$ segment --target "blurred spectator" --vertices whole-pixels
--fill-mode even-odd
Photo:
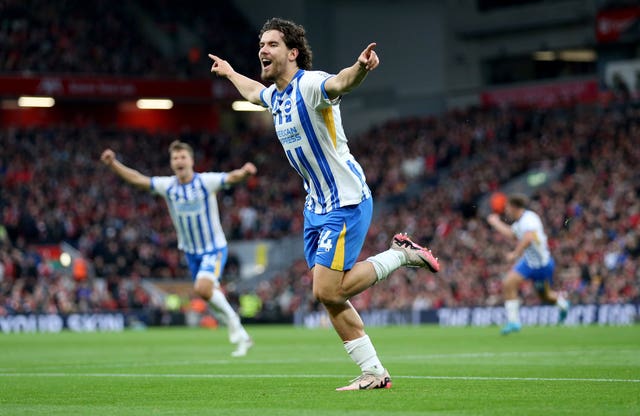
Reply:
[[[208,64],[202,60],[203,48],[228,56],[238,50],[247,50],[257,44],[257,34],[229,1],[217,1],[215,5],[197,0],[184,0],[178,3],[166,0],[160,1],[137,0],[122,2],[103,0],[92,1],[90,8],[81,0],[50,1],[42,0],[2,0],[0,4],[0,72],[28,75],[37,74],[89,74],[155,77],[209,77]],[[237,59],[238,69],[249,74],[257,74],[259,65],[257,58],[253,61]]]

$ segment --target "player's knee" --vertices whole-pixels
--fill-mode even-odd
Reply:
[[[504,281],[503,284],[502,289],[504,293],[511,293],[515,291],[517,291],[518,287],[517,285],[510,281]]]
[[[213,286],[211,282],[205,280],[199,279],[194,286],[194,290],[196,294],[200,297],[205,300],[209,300],[211,298],[213,291]]]
[[[321,303],[325,305],[338,304],[344,303],[345,299],[333,288],[327,287],[313,287],[313,294],[316,300]]]
[[[201,298],[205,300],[209,300],[212,294],[213,293],[209,292],[207,294],[207,291],[200,289],[201,290],[197,289],[195,291],[197,295]]]
[[[550,292],[546,291],[543,290],[538,292],[540,298],[543,302],[547,304],[551,304],[555,303],[556,299],[554,299],[554,298]]]
[[[517,290],[523,280],[520,277],[515,274],[511,273],[508,273],[503,283],[503,290],[508,291],[510,291]]]

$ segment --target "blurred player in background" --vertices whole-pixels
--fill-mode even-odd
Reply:
[[[194,173],[194,152],[189,144],[176,140],[169,147],[170,165],[174,175],[148,177],[138,171],[126,166],[116,159],[115,153],[110,149],[105,149],[101,156],[101,161],[128,183],[161,196],[165,199],[178,237],[178,246],[185,254],[194,283],[195,292],[221,314],[228,326],[230,343],[237,345],[232,355],[237,357],[245,355],[254,343],[241,323],[238,315],[229,303],[220,288],[219,280],[222,275],[228,256],[227,242],[220,223],[216,192],[229,185],[237,184],[258,171],[253,163],[246,163],[240,168],[225,173],[217,172]]]
[[[213,62],[210,72],[230,80],[244,98],[253,103],[266,107],[272,114],[276,131],[290,164],[302,178],[307,194],[304,215],[304,233],[305,257],[308,265],[313,271],[313,294],[325,306],[333,326],[351,358],[360,366],[361,374],[348,385],[337,390],[391,388],[391,381],[388,371],[382,366],[372,342],[365,332],[362,320],[349,299],[387,277],[393,271],[402,266],[425,267],[434,272],[439,271],[439,264],[430,251],[412,242],[406,235],[398,234],[394,236],[389,250],[356,263],[370,224],[372,215],[372,198],[362,168],[350,152],[342,125],[339,104],[342,96],[359,86],[368,74],[379,65],[374,43],[369,44],[359,56],[354,64],[333,75],[318,71],[311,71],[312,55],[303,27],[287,20],[274,18],[267,21],[261,30],[258,57],[262,66],[261,74],[262,80],[272,83],[269,87],[236,72],[228,62],[214,55],[209,55]]]
[[[508,197],[504,208],[507,218],[514,222],[510,225],[501,220],[499,214],[494,212],[488,216],[487,221],[495,229],[504,236],[517,240],[515,248],[507,253],[506,257],[509,262],[515,262],[514,266],[509,270],[503,284],[503,293],[507,318],[507,323],[500,332],[505,335],[520,331],[521,325],[519,314],[520,302],[518,298],[518,290],[523,280],[531,280],[538,294],[542,300],[548,303],[557,305],[560,310],[560,321],[563,322],[567,315],[569,303],[561,293],[552,290],[555,265],[554,260],[550,253],[544,228],[539,215],[527,208],[528,198],[523,195],[515,194]]]

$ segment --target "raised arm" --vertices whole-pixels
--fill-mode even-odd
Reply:
[[[208,54],[209,58],[213,60],[211,72],[221,77],[225,77],[231,81],[241,95],[248,101],[254,104],[261,105],[262,103],[260,96],[261,91],[266,87],[261,83],[236,72],[228,62],[212,54]]]
[[[127,167],[116,159],[115,154],[110,148],[103,151],[101,157],[101,161],[124,180],[130,184],[142,189],[147,190],[151,189],[151,178],[134,169]]]
[[[509,225],[503,222],[500,218],[498,214],[492,213],[487,218],[487,222],[495,229],[501,234],[509,238],[515,238],[515,234]]]
[[[331,100],[348,93],[360,85],[365,78],[368,72],[376,68],[379,64],[379,59],[374,49],[377,43],[370,43],[360,55],[357,60],[352,66],[342,69],[336,76],[329,79],[325,82],[325,90]]]
[[[227,173],[226,183],[233,185],[240,182],[244,180],[248,177],[257,173],[257,169],[255,165],[250,162],[246,162],[241,168],[237,169],[231,171]]]
[[[530,245],[536,241],[536,235],[535,231],[526,231],[514,249],[514,250],[507,254],[507,259],[512,261],[522,256],[526,248]]]

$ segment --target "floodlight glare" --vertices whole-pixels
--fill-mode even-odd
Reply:
[[[136,101],[136,106],[140,109],[156,109],[167,110],[173,108],[173,101],[169,99],[140,99]]]
[[[55,102],[54,98],[50,97],[42,96],[21,96],[18,100],[18,107],[41,107],[46,108],[54,106]]]

